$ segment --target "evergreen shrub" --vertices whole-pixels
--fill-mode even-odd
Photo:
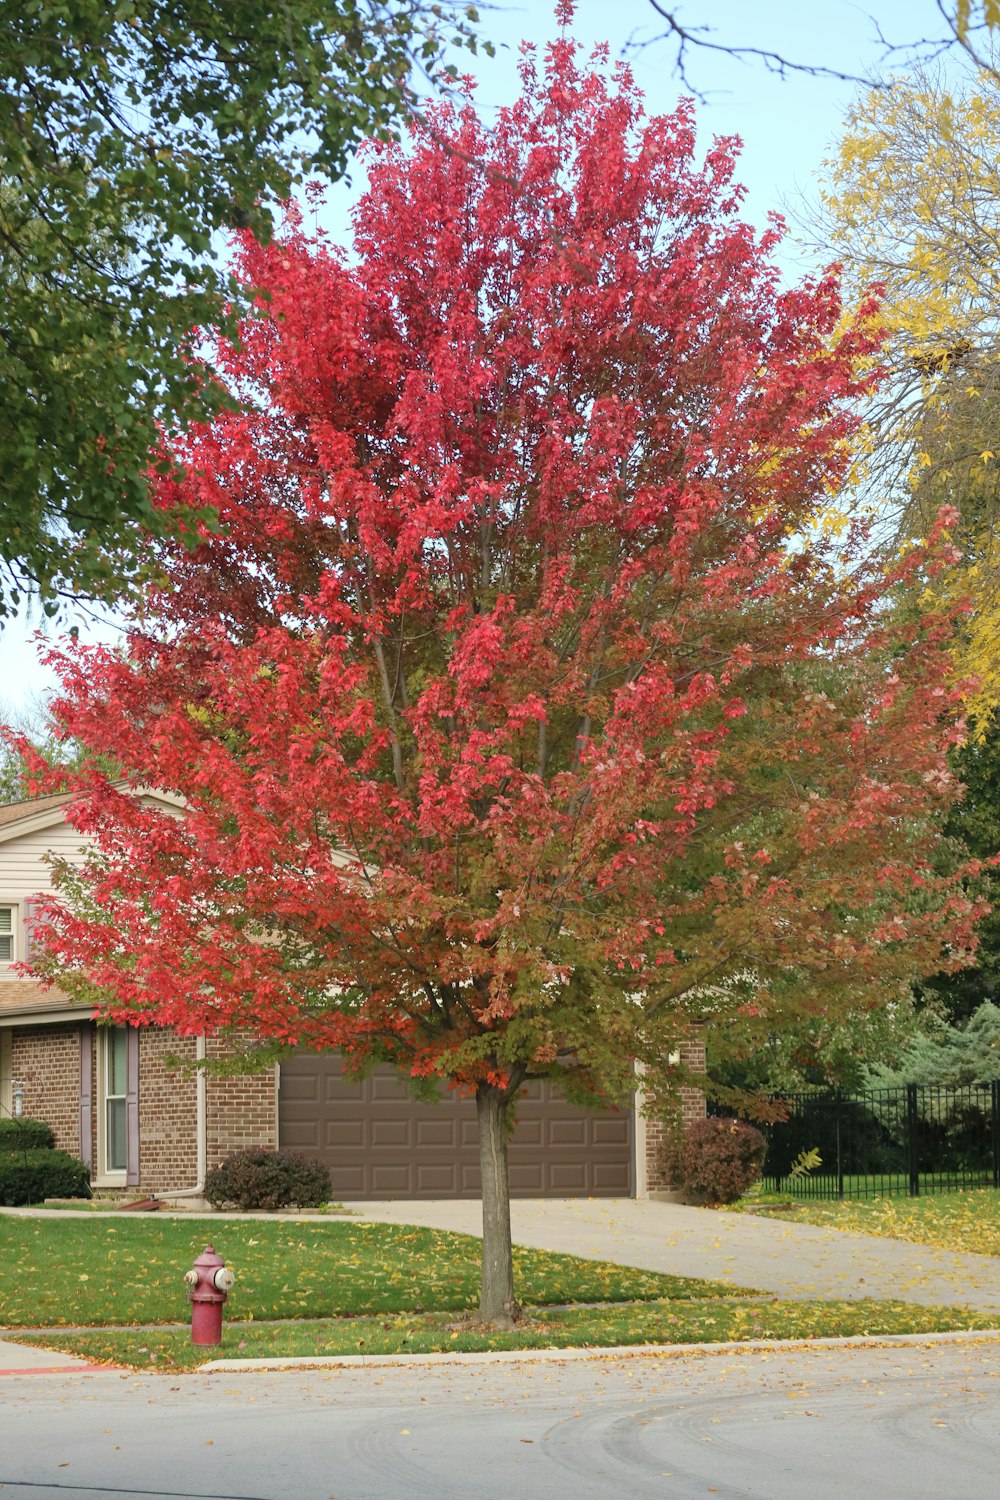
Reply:
[[[11,1206],[39,1203],[48,1198],[89,1198],[91,1194],[88,1168],[84,1162],[64,1151],[43,1148],[0,1152],[0,1204]]]
[[[45,1149],[54,1147],[54,1138],[52,1128],[44,1121],[23,1117],[0,1118],[0,1153],[30,1149]]]

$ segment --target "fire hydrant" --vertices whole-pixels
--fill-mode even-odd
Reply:
[[[216,1252],[212,1245],[208,1245],[185,1276],[192,1308],[191,1341],[194,1346],[216,1346],[222,1343],[222,1311],[235,1280],[235,1275]]]

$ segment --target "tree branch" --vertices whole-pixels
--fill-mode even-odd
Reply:
[[[649,0],[649,4],[666,26],[666,30],[645,41],[628,40],[625,51],[638,51],[659,42],[670,40],[676,44],[674,72],[701,103],[706,102],[706,95],[693,84],[688,73],[688,55],[692,48],[728,55],[739,61],[761,62],[767,70],[783,79],[792,72],[879,88],[888,86],[865,76],[816,63],[797,62],[775,51],[753,46],[742,46],[709,40],[714,28],[703,26],[686,26],[679,20],[677,11],[667,8],[657,0]]]

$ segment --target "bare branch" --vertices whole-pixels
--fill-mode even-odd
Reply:
[[[986,33],[988,40],[994,30],[985,21],[975,26],[959,27],[957,15],[945,4],[945,0],[936,0],[937,7],[949,29],[950,35],[948,39],[949,45],[955,43],[962,48],[977,67],[990,74],[996,79],[1000,80],[1000,74],[991,51],[989,55],[983,52],[972,40],[977,33]]]
[[[688,59],[692,49],[725,54],[738,60],[762,63],[767,70],[783,79],[791,73],[799,73],[880,88],[887,85],[860,74],[841,70],[817,63],[797,62],[775,51],[753,46],[744,46],[710,40],[716,34],[713,28],[703,25],[689,26],[682,23],[676,10],[666,8],[659,0],[648,0],[651,7],[667,28],[656,36],[640,41],[630,38],[625,50],[635,52],[667,39],[676,44],[674,72],[700,102],[706,102],[706,95],[692,83],[688,70]]]

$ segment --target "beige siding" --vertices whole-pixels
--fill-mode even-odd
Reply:
[[[25,901],[38,893],[52,889],[51,869],[45,858],[50,852],[75,862],[83,861],[82,835],[64,822],[60,821],[40,829],[34,829],[0,843],[0,903],[14,906],[15,952],[17,959],[25,958],[23,925]],[[0,1010],[18,1005],[52,1004],[60,999],[59,991],[54,989],[43,990],[36,984],[25,979],[12,965],[0,964]]]
[[[75,829],[61,821],[47,827],[28,832],[0,843],[0,901],[21,902],[35,893],[51,889],[51,873],[45,857],[51,853],[78,863],[82,861],[83,836]]]
[[[83,862],[88,839],[63,819],[64,808],[59,808],[55,817],[43,807],[33,818],[29,809],[24,818],[27,827],[20,833],[9,822],[0,832],[0,869],[0,903],[15,906],[15,944],[17,959],[24,959],[24,903],[35,895],[53,889],[50,854],[78,864]],[[0,1008],[56,1002],[61,994],[55,987],[43,991],[31,981],[27,981],[11,966],[0,962]],[[147,793],[140,800],[169,816],[181,816],[180,808]],[[44,826],[34,826],[40,820]]]

